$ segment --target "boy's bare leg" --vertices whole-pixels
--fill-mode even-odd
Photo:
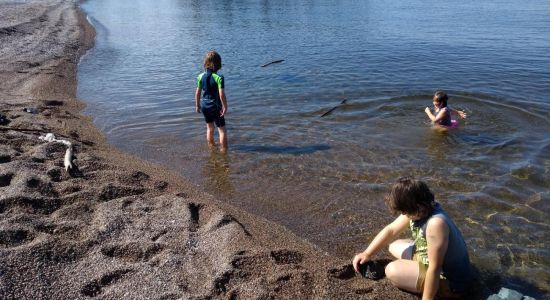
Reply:
[[[213,122],[211,123],[207,123],[207,129],[206,138],[209,146],[211,146],[211,147],[215,145],[214,140],[214,130],[215,126]]]
[[[226,130],[225,126],[221,127],[218,127],[219,136],[221,151],[224,152],[227,150],[227,137]]]

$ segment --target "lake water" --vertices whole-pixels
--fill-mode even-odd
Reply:
[[[279,1],[89,0],[82,5],[97,31],[96,45],[81,61],[78,74],[78,95],[89,104],[85,112],[93,116],[96,125],[104,131],[110,143],[123,150],[174,169],[220,199],[284,225],[330,254],[350,259],[355,252],[363,250],[376,233],[366,228],[380,228],[391,220],[382,198],[396,178],[409,175],[425,180],[464,233],[473,262],[493,289],[504,283],[533,295],[547,295],[550,288],[550,65],[550,2],[545,0],[499,1],[352,1]],[[226,118],[230,144],[228,155],[208,151],[205,141],[205,125],[201,115],[194,112],[194,93],[204,54],[214,48],[222,55],[229,109]],[[436,88],[450,93],[450,107],[464,109],[469,115],[458,128],[444,133],[432,129],[424,113]],[[344,99],[348,102],[321,119],[320,115]],[[263,68],[259,66],[277,60],[285,61]]]

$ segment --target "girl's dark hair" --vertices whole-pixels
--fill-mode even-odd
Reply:
[[[215,72],[221,69],[222,64],[221,57],[216,51],[210,51],[205,55],[204,62],[204,67],[205,69],[209,69]]]
[[[390,193],[386,196],[385,201],[390,210],[394,213],[413,215],[420,213],[423,214],[431,211],[434,204],[434,196],[427,185],[424,182],[407,177],[402,177],[393,186]]]
[[[448,97],[448,95],[444,92],[439,90],[437,91],[436,91],[434,95],[433,100],[435,100],[435,101],[443,104],[442,107],[447,107]]]

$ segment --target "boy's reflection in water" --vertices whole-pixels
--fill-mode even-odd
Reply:
[[[230,172],[229,157],[227,152],[222,152],[212,149],[209,153],[210,155],[203,169],[203,174],[205,178],[207,187],[207,191],[211,193],[216,196],[223,196],[227,197],[235,191],[231,183],[230,178]]]

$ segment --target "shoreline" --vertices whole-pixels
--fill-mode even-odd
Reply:
[[[8,121],[0,126],[0,237],[0,298],[44,298],[55,299],[99,297],[111,299],[130,298],[140,299],[219,298],[289,298],[372,299],[386,297],[394,299],[414,299],[418,298],[392,287],[387,279],[376,282],[356,277],[347,262],[325,255],[313,245],[301,239],[285,228],[227,205],[201,192],[188,181],[169,170],[121,152],[108,145],[104,136],[92,123],[92,118],[81,114],[85,104],[76,97],[76,72],[79,59],[93,45],[94,30],[76,2],[61,0],[0,5],[7,20],[0,24],[1,57],[0,62],[0,78],[4,83],[0,91],[2,101],[1,112]],[[74,146],[74,169],[67,173],[63,167],[64,144],[47,143],[37,138],[52,132],[59,139],[69,140]]]

